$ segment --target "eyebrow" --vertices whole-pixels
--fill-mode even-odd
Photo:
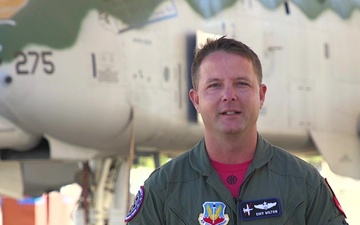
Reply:
[[[247,78],[249,77],[240,76],[242,77],[237,77],[234,79],[232,80],[237,81],[246,81],[250,82],[251,80]],[[210,78],[206,80],[205,83],[205,84],[209,83],[222,81],[222,79],[216,78]]]
[[[218,82],[222,80],[218,78],[217,78],[210,78],[206,80],[205,83],[208,84],[206,83]]]

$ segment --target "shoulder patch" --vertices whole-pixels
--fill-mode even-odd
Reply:
[[[345,218],[347,218],[347,217],[342,207],[335,194],[329,183],[325,177],[325,181],[327,185],[331,191],[333,196],[333,201],[338,210],[342,213]]]
[[[132,220],[136,215],[139,211],[143,202],[144,198],[144,188],[145,187],[141,186],[136,196],[135,197],[134,201],[125,219],[125,222],[128,222]]]

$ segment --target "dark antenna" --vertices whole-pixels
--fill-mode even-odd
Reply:
[[[285,10],[287,15],[290,15],[290,9],[289,5],[288,0],[285,0],[284,5],[285,3]]]

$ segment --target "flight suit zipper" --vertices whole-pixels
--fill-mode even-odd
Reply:
[[[235,200],[237,210],[234,219],[234,225],[238,225],[238,222],[236,221],[240,221],[239,224],[241,224],[240,212],[241,208],[240,210],[239,206],[242,201],[242,192],[244,188],[247,184],[254,173],[255,169],[253,169],[245,178],[244,182],[241,184],[240,189],[239,197],[236,199]]]

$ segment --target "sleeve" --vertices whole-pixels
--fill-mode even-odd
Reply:
[[[346,216],[340,205],[340,204],[331,188],[325,179],[319,175],[320,183],[317,189],[313,190],[309,195],[309,202],[306,213],[306,218],[307,224],[339,225],[344,225],[348,224],[346,221]]]
[[[138,194],[135,198],[134,203],[131,207],[125,221],[129,225],[165,225],[164,216],[164,200],[147,185],[145,183],[144,187],[141,187]],[[143,191],[143,196],[138,197],[140,191]]]

